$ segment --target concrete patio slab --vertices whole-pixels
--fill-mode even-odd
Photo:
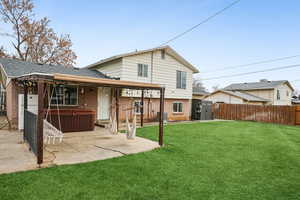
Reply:
[[[63,142],[54,144],[44,144],[44,162],[42,167],[46,167],[54,165],[71,164],[87,162],[105,159],[152,150],[159,147],[158,143],[150,140],[139,137],[137,137],[133,140],[128,140],[124,134],[111,135],[107,129],[98,127],[93,131],[68,133],[64,134]],[[12,131],[0,130],[0,174],[33,169],[37,169],[36,158],[32,152],[30,152],[28,146],[22,142],[22,133],[17,131]]]
[[[8,173],[18,171],[22,171],[36,168],[37,167],[36,162],[36,158],[33,153],[29,151],[29,149],[27,145],[23,143],[22,134],[21,132],[15,131],[1,130],[0,133],[0,174],[4,173]]]

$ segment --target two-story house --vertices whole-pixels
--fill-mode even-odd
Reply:
[[[205,100],[209,100],[215,103],[244,104],[269,105],[291,105],[291,100],[292,94],[294,90],[289,81],[285,80],[274,81],[270,81],[263,79],[258,82],[242,83],[235,83],[230,85],[226,87],[221,90],[216,91],[205,97]]]
[[[92,64],[85,67],[90,69],[97,70],[104,74],[117,79],[127,81],[134,81],[139,82],[160,84],[165,86],[165,111],[168,116],[168,120],[174,121],[181,120],[189,120],[191,111],[192,88],[193,74],[199,72],[197,68],[192,65],[169,46],[162,46],[162,47],[122,54],[111,57]],[[144,103],[144,119],[155,119],[159,108],[159,91],[144,91],[145,102]],[[136,107],[136,113],[140,112],[140,106],[141,91],[137,91],[128,89],[122,91],[120,102],[121,109],[125,110],[130,105]],[[98,120],[104,120],[108,118],[109,108],[105,102],[110,102],[111,92],[109,88],[99,88],[98,95],[98,101],[101,101],[100,106],[98,109]],[[120,117],[121,120],[125,118],[124,113]]]

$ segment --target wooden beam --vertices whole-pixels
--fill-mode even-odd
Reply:
[[[161,88],[160,91],[160,109],[159,124],[159,145],[162,146],[163,144],[163,140],[164,124],[163,120],[164,121],[163,117],[164,115],[164,98],[165,88]]]
[[[144,121],[144,90],[142,90],[141,93],[141,102],[140,107],[141,105],[140,113],[141,111],[140,116],[140,126],[143,127]]]
[[[55,80],[59,80],[75,82],[87,83],[91,83],[100,85],[104,85],[112,87],[133,88],[142,88],[157,89],[157,90],[161,88],[161,85],[157,84],[147,83],[130,81],[118,80],[103,78],[96,78],[84,76],[69,75],[63,74],[59,74],[55,73],[53,79]]]
[[[29,109],[28,108],[28,87],[25,83],[24,86],[24,107],[23,118],[24,116],[23,123],[23,141],[25,141],[25,120],[26,122],[25,117],[25,110]]]
[[[44,82],[40,81],[38,81],[38,107],[37,126],[37,164],[39,164],[39,165],[43,163],[43,127],[44,109]]]
[[[116,107],[116,115],[117,127],[117,131],[119,131],[119,88],[115,88],[115,93]]]

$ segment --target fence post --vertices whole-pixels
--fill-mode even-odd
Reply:
[[[165,88],[161,88],[160,91],[160,110],[159,125],[159,145],[162,146],[163,144],[163,135],[164,127],[163,129],[164,123],[164,118],[163,120],[164,114],[164,98]]]
[[[142,92],[141,95],[141,100],[140,107],[141,105],[140,113],[141,111],[140,116],[140,126],[143,127],[144,121],[144,90],[140,91]]]

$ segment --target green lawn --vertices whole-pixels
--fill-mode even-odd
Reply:
[[[0,199],[30,199],[118,199],[122,200],[131,199],[147,199],[151,200],[160,199],[177,199],[232,200],[236,199],[247,200],[261,200],[266,199],[275,200],[300,199],[300,128],[277,125],[249,122],[216,122],[206,123],[169,125],[165,129],[165,147],[149,152],[101,161],[75,165],[63,166],[0,176]],[[138,130],[138,135],[157,140],[157,127],[146,127]]]

